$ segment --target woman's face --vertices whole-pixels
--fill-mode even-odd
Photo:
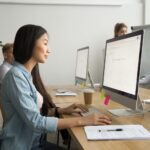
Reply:
[[[33,53],[33,58],[34,58],[36,62],[41,63],[45,63],[45,62],[48,57],[48,52],[49,54],[48,47],[48,36],[46,32],[45,34],[44,34],[36,41]]]
[[[121,36],[127,34],[127,28],[125,27],[123,27],[118,31],[117,36]]]

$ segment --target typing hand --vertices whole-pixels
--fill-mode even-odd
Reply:
[[[85,124],[88,125],[107,125],[111,124],[112,121],[111,118],[110,118],[107,116],[103,114],[93,114],[85,117],[83,117],[85,121]]]
[[[65,108],[64,109],[64,114],[78,113],[84,112],[88,112],[88,108],[86,106],[82,104],[73,104],[69,106]]]

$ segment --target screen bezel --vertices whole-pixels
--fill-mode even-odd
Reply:
[[[144,31],[142,30],[134,32],[133,32],[122,36],[107,40],[106,43],[105,49],[104,64],[103,74],[102,87],[104,89],[109,90],[118,94],[131,98],[136,100],[138,96],[138,89],[139,81],[140,71],[141,59],[142,51],[143,35]],[[136,87],[135,95],[130,93],[125,92],[120,90],[114,89],[104,85],[104,80],[105,64],[106,58],[107,44],[111,42],[122,40],[128,38],[136,36],[139,36],[137,35],[141,35],[140,48],[139,54],[138,65],[138,70],[137,74]]]
[[[77,49],[76,64],[75,75],[75,78],[83,81],[86,81],[88,73],[89,59],[89,46],[84,47],[79,49]],[[77,66],[77,62],[78,52],[83,51],[83,50],[87,50],[88,51],[87,54],[88,52],[87,61],[86,73],[86,77],[84,78],[77,76],[76,77]]]

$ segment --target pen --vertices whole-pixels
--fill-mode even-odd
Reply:
[[[114,129],[102,130],[97,130],[100,132],[104,132],[117,131],[123,131],[123,129],[119,128],[118,129]]]

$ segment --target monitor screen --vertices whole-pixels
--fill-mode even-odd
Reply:
[[[144,25],[142,26],[135,26],[131,27],[131,28],[133,32],[140,30],[144,30],[143,43],[143,48],[142,52],[141,65],[140,77],[142,77],[146,76],[150,74],[150,41],[149,43],[150,39],[150,25]]]
[[[86,80],[88,71],[88,63],[89,51],[89,47],[84,47],[77,50],[76,67],[75,77],[83,80]]]
[[[121,39],[109,41],[107,41],[106,50],[105,64],[104,77],[103,86],[107,87],[133,95],[136,95],[137,87],[138,76],[139,66],[139,58],[141,42],[141,35],[137,35],[133,36]]]
[[[103,88],[108,90],[119,95],[123,95],[125,99],[125,97],[127,97],[132,98],[129,100],[135,100],[137,99],[138,91],[138,85],[140,69],[141,56],[142,48],[143,31],[139,31],[132,33],[116,38],[108,40],[107,40],[106,44],[105,59],[104,65],[103,80]],[[120,99],[118,98],[119,103],[126,105],[127,102],[123,102],[123,97]],[[129,107],[130,105],[127,104]]]

